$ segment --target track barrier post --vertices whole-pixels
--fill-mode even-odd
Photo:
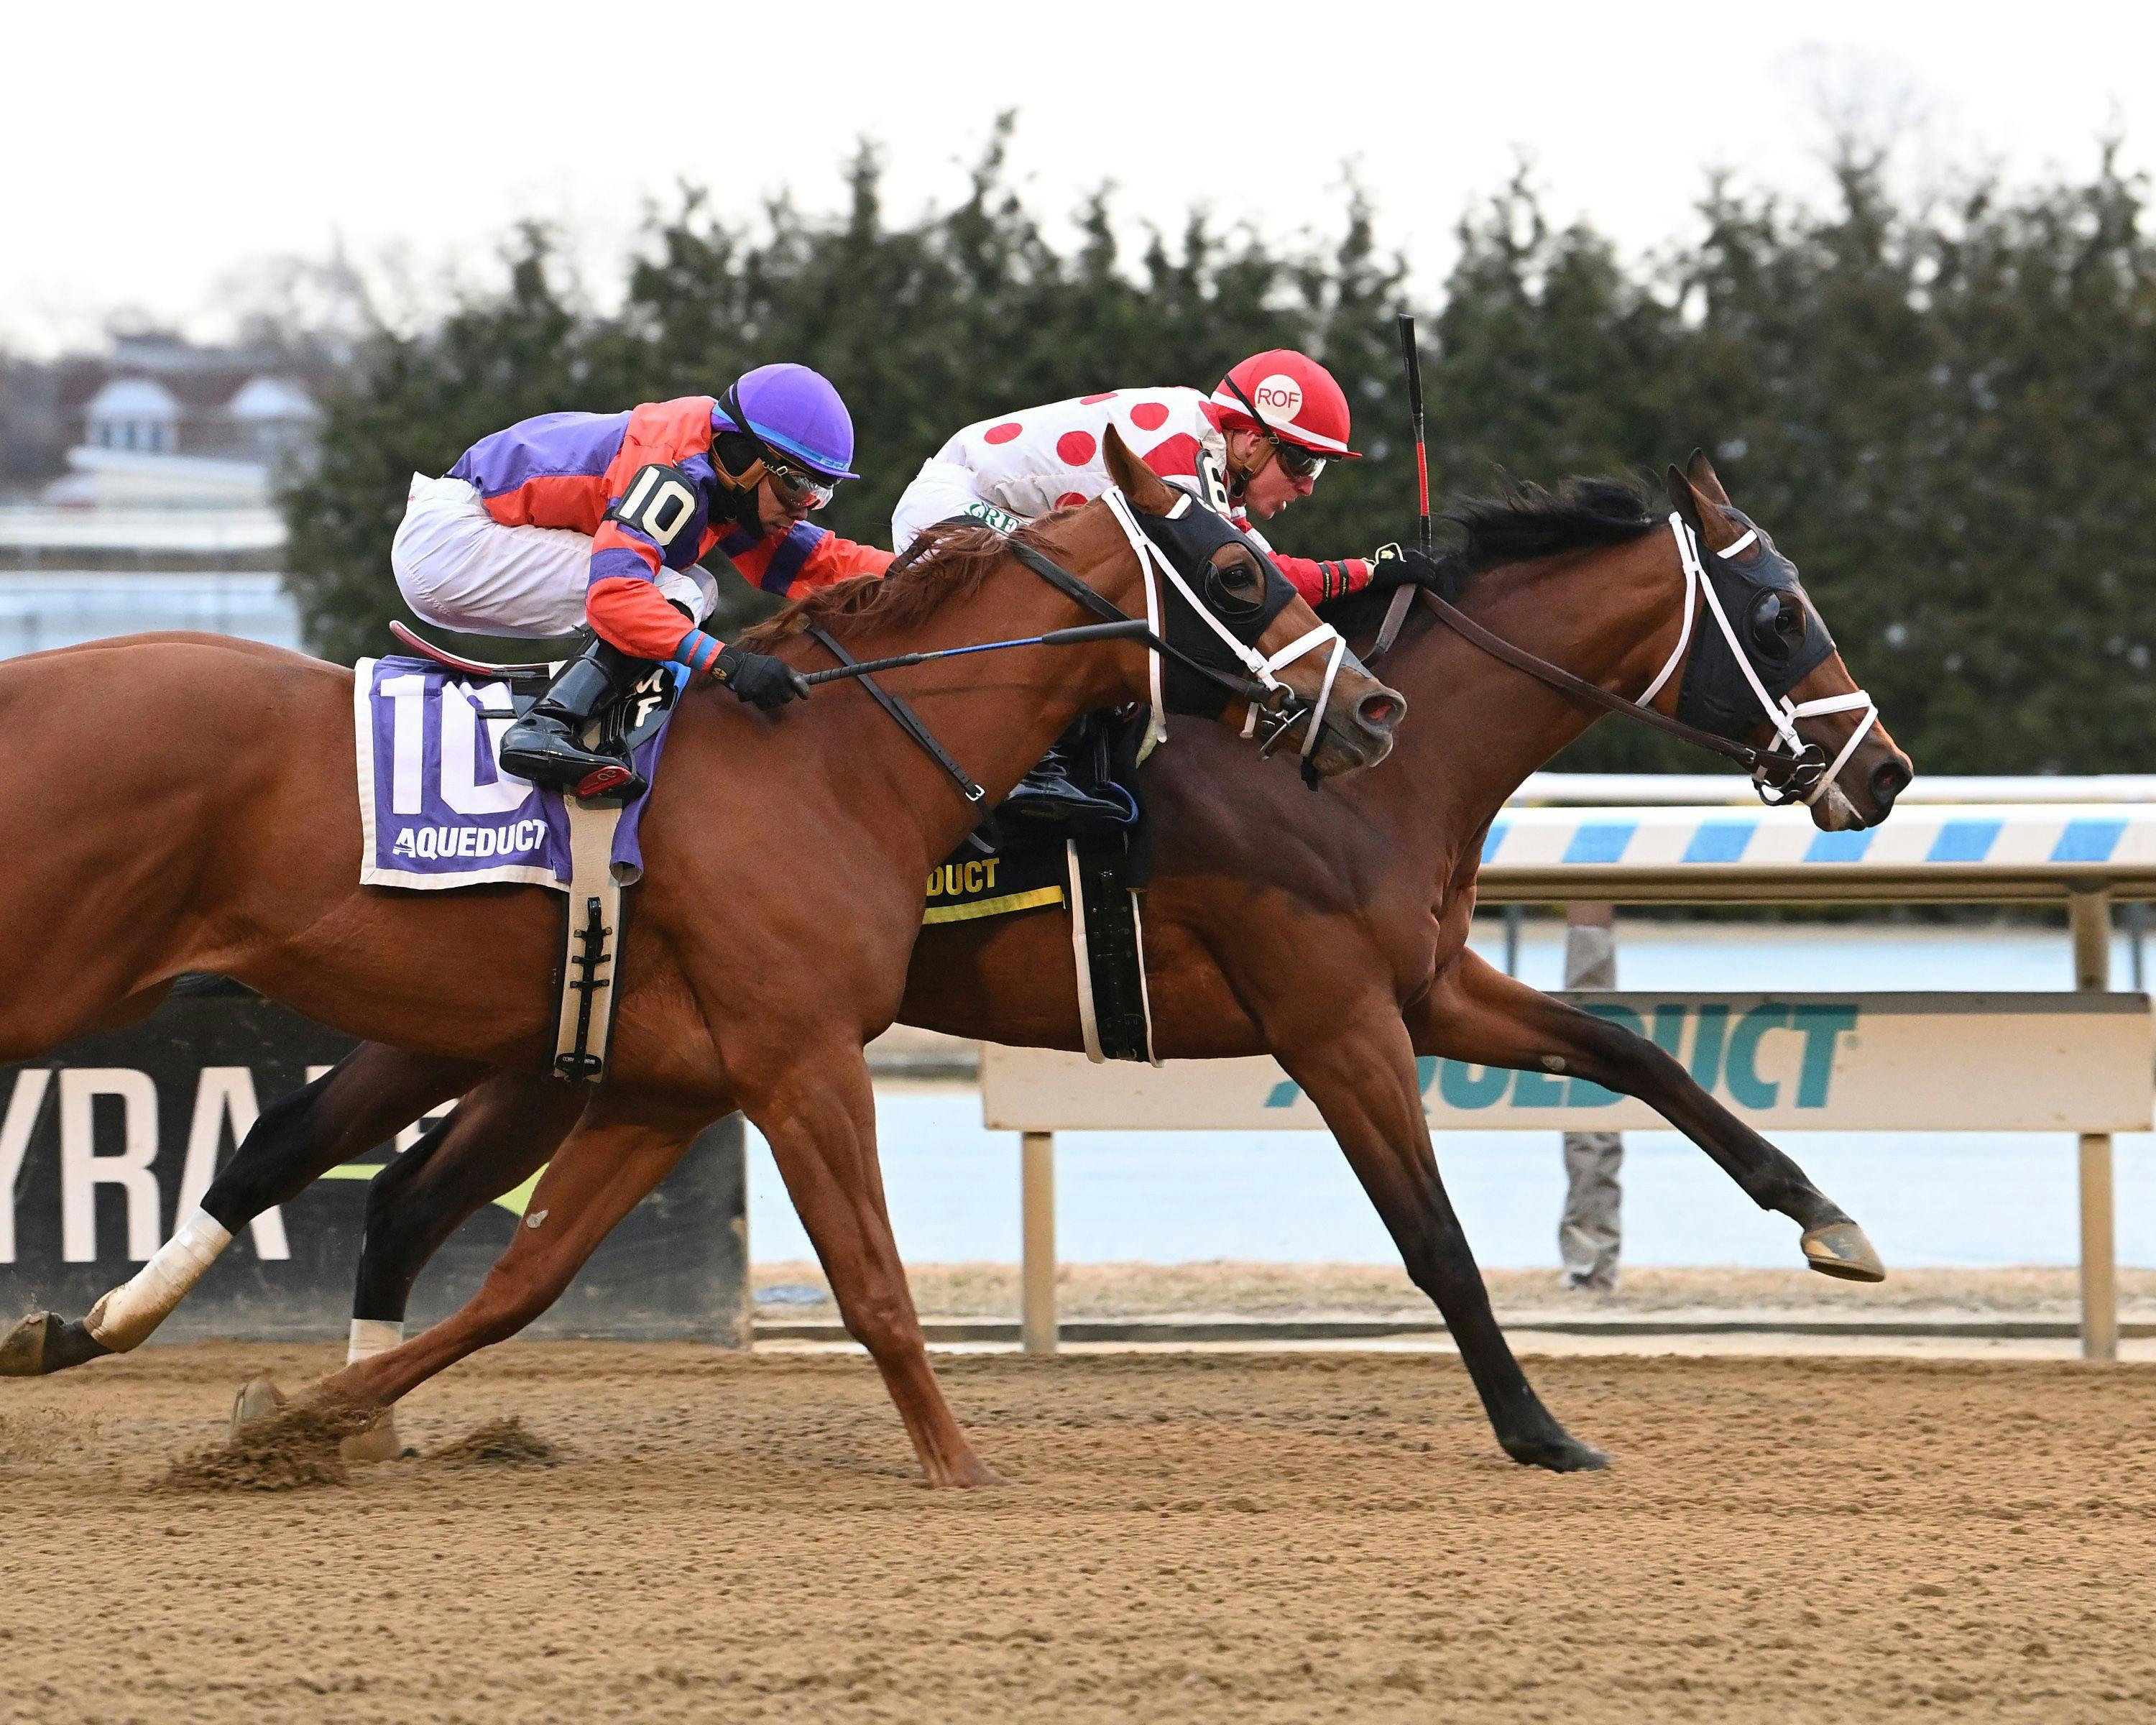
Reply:
[[[1054,1133],[1029,1131],[1022,1133],[1022,1346],[1026,1353],[1048,1355],[1058,1352]]]
[[[2084,1133],[2078,1136],[2079,1204],[2082,1357],[2092,1361],[2116,1361],[2118,1351],[2118,1330],[2112,1137],[2107,1133]],[[2076,890],[2070,895],[2070,918],[2076,991],[2102,993],[2108,989],[2110,968],[2111,899],[2107,890]]]

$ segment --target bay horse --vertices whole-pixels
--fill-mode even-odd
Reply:
[[[1411,615],[1384,665],[1415,706],[1389,768],[1304,798],[1210,732],[1157,753],[1143,773],[1157,861],[1146,904],[1147,964],[1157,1046],[1165,1058],[1275,1055],[1318,1106],[1422,1288],[1450,1327],[1501,1445],[1516,1461],[1561,1471],[1600,1465],[1601,1452],[1571,1437],[1542,1404],[1509,1350],[1440,1176],[1421,1101],[1417,1055],[1543,1070],[1553,1063],[1649,1103],[1703,1148],[1755,1202],[1799,1222],[1805,1260],[1827,1276],[1876,1281],[1884,1272],[1861,1232],[1788,1158],[1732,1115],[1655,1044],[1512,980],[1466,947],[1484,833],[1518,783],[1591,723],[1596,713],[1484,653],[1426,612]],[[444,1101],[465,1095],[455,1112],[372,1183],[355,1309],[355,1332],[398,1333],[418,1271],[466,1214],[531,1177],[577,1116],[576,1097],[558,1083],[525,1072],[481,1076],[470,1064],[369,1046],[265,1113],[203,1202],[230,1231]],[[1465,611],[1507,639],[1620,693],[1642,693],[1680,637],[1686,575],[1671,536],[1630,492],[1593,486],[1462,511],[1467,543],[1450,561]],[[907,1024],[1015,1045],[1081,1046],[1065,916],[1031,913],[921,930],[898,1015]],[[1851,707],[1805,725],[1845,757],[1813,814],[1823,828],[1876,824],[1912,776],[1907,757]],[[1711,552],[1730,551],[1746,531],[1708,462],[1667,483]],[[104,1351],[75,1323],[41,1314],[18,1325],[15,1369],[58,1369]],[[1838,654],[1823,660],[1790,694],[1831,702],[1854,687]],[[1377,627],[1377,603],[1363,598],[1332,614],[1360,646]],[[397,1453],[388,1422],[354,1443],[361,1455]]]
[[[901,997],[929,873],[979,819],[937,763],[865,695],[823,690],[802,709],[763,715],[700,685],[680,699],[642,835],[648,867],[621,971],[610,1076],[578,1096],[581,1106],[515,1240],[466,1309],[339,1386],[356,1403],[377,1410],[451,1360],[512,1332],[550,1304],[608,1229],[665,1176],[701,1127],[738,1107],[766,1134],[855,1327],[876,1358],[932,1483],[989,1481],[930,1371],[882,1198],[865,1044],[891,1022]],[[0,860],[0,925],[24,932],[0,1006],[0,1060],[19,1060],[147,1014],[181,971],[226,973],[328,1025],[476,1069],[543,1066],[556,1019],[547,982],[558,944],[558,901],[540,886],[420,893],[360,887],[352,673],[297,655],[208,637],[150,636],[36,655],[0,666],[0,795],[22,837]],[[821,649],[800,631],[814,623],[858,649],[931,649],[1088,623],[1081,600],[1151,616],[1187,656],[1277,666],[1282,700],[1318,731],[1304,764],[1325,777],[1382,760],[1405,705],[1355,663],[1290,650],[1327,632],[1273,566],[1230,527],[1164,484],[1111,436],[1106,448],[1114,492],[1006,541],[969,528],[976,543],[802,600],[765,630],[764,646],[810,670]],[[1162,655],[1130,639],[1040,645],[916,668],[890,680],[994,801],[1080,713],[1149,699]],[[1165,675],[1168,706],[1242,719],[1183,662]],[[1158,552],[1154,539],[1179,533],[1206,541],[1203,554]]]

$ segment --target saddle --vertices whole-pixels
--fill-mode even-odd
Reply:
[[[1144,968],[1141,900],[1151,866],[1150,828],[1138,793],[1137,758],[1146,721],[1096,714],[1081,721],[1063,740],[1067,757],[1086,789],[1127,803],[1129,817],[1055,825],[991,814],[929,877],[924,927],[1070,906],[1076,985],[1085,1050],[1092,1060],[1154,1061]]]
[[[511,697],[510,716],[519,717],[528,712],[562,669],[562,662],[490,663],[460,655],[429,640],[396,619],[388,625],[392,636],[418,655],[468,677],[505,683]],[[662,665],[622,699],[611,702],[600,717],[600,732],[592,746],[627,757],[658,731],[672,709],[680,685],[672,670]],[[595,806],[604,806],[613,799],[599,798],[587,799]],[[572,808],[579,799],[567,798]]]

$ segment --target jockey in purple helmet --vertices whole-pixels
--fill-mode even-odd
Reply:
[[[480,634],[556,635],[588,627],[596,637],[503,739],[502,766],[524,778],[588,795],[619,788],[631,775],[625,763],[580,740],[593,717],[664,659],[712,675],[741,698],[769,708],[806,695],[806,685],[780,660],[722,643],[699,628],[716,599],[716,586],[698,561],[717,549],[752,583],[786,598],[849,577],[884,572],[892,554],[839,539],[805,520],[850,472],[855,440],[849,412],[829,381],[804,366],[777,363],[747,372],[720,398],[686,397],[610,415],[563,412],[522,421],[473,445],[439,480],[417,475],[392,553],[402,594],[419,617],[447,629]]]

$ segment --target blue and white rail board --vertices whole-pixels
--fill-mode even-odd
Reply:
[[[1738,1118],[1758,1130],[2012,1131],[2104,1132],[2149,1129],[2156,1032],[2146,995],[2080,993],[1731,994],[1579,993],[1562,997],[1656,1042]],[[1081,1054],[983,1045],[983,1124],[1005,1131],[1322,1129],[1317,1109],[1270,1057],[1093,1065]],[[1666,1123],[1641,1101],[1615,1095],[1559,1067],[1519,1071],[1425,1057],[1418,1063],[1425,1114],[1434,1129],[1662,1129]]]
[[[1903,805],[1876,829],[1823,833],[1804,809],[1739,809],[1723,806],[1507,808],[1493,822],[1483,845],[1478,894],[1486,902],[1594,899],[1675,901],[1768,900],[2058,901],[2074,890],[2107,889],[2119,898],[2156,898],[2156,803]]]

